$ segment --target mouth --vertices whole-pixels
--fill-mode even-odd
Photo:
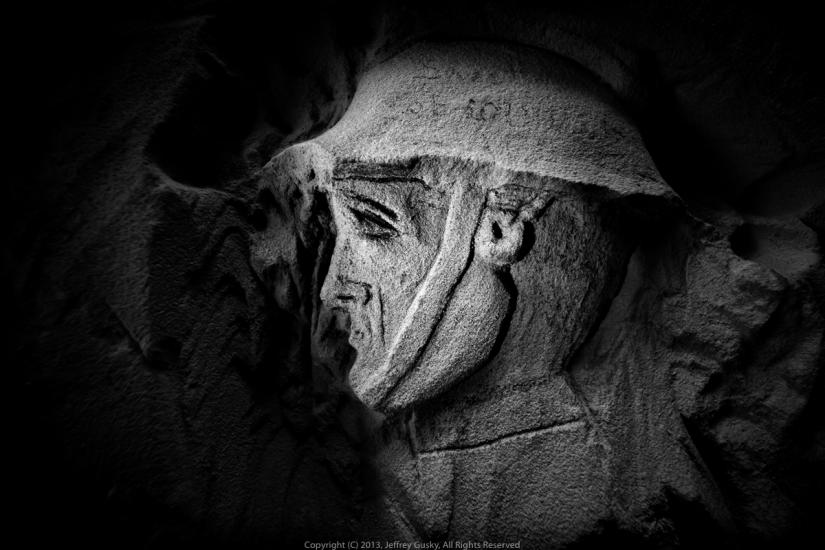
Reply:
[[[362,349],[368,344],[371,334],[369,327],[369,323],[364,312],[350,308],[335,308],[339,311],[346,314],[349,319],[348,341],[355,349]]]
[[[351,346],[361,353],[368,353],[373,346],[383,346],[383,322],[381,318],[383,314],[380,297],[376,299],[379,294],[367,283],[349,281],[348,293],[340,293],[336,295],[336,304],[332,307],[348,317],[348,340]]]
[[[349,342],[354,345],[360,345],[365,341],[367,337],[366,333],[362,330],[353,328],[350,332],[349,338]]]

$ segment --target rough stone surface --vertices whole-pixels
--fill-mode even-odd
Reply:
[[[823,359],[825,276],[821,253],[825,226],[825,89],[815,81],[814,18],[790,8],[780,14],[716,3],[630,2],[604,7],[591,3],[537,8],[497,2],[296,6],[295,12],[184,1],[117,12],[88,4],[16,15],[29,56],[11,64],[14,92],[12,170],[3,246],[12,380],[15,528],[34,544],[70,543],[94,547],[303,546],[305,540],[520,540],[522,548],[578,548],[628,543],[643,547],[769,547],[800,542],[819,531],[825,475]]]

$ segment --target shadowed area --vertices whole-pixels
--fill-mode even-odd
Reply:
[[[245,4],[185,1],[104,5],[91,2],[13,7],[6,18],[11,149],[8,194],[3,202],[3,279],[12,431],[12,531],[32,545],[141,548],[302,546],[305,540],[358,539],[391,522],[373,507],[389,485],[379,472],[391,470],[410,499],[396,503],[417,535],[440,538],[481,528],[529,548],[554,539],[573,549],[623,541],[653,548],[726,544],[759,547],[798,543],[818,532],[823,486],[823,374],[825,90],[817,80],[819,19],[800,7],[739,7],[726,2],[559,2],[543,7],[498,2],[344,3]],[[562,21],[573,35],[596,36],[633,52],[642,92],[624,105],[662,177],[684,202],[681,214],[664,213],[650,227],[627,221],[652,208],[643,199],[619,201],[592,211],[557,202],[527,227],[528,252],[499,280],[518,301],[503,327],[534,327],[511,341],[489,347],[502,363],[540,352],[535,342],[574,322],[560,313],[538,326],[539,310],[526,307],[562,283],[561,267],[536,280],[529,269],[556,264],[582,275],[601,270],[612,275],[591,322],[564,354],[558,387],[545,388],[538,370],[501,378],[493,366],[460,381],[467,385],[428,401],[415,418],[401,416],[384,423],[353,396],[346,379],[356,354],[347,341],[351,322],[319,300],[338,234],[324,193],[310,200],[290,180],[276,192],[258,190],[268,161],[289,146],[320,135],[345,115],[364,68],[423,36],[513,40],[540,37],[544,21]],[[539,509],[554,502],[596,502],[585,532],[567,541],[564,522],[539,521],[529,534],[502,519],[516,507]],[[621,253],[621,266],[605,254],[583,256],[576,226],[594,219],[622,236],[600,246]],[[510,488],[476,489],[525,459]],[[588,466],[614,484],[596,497]],[[613,61],[599,66],[605,86],[619,82]],[[480,468],[459,451],[496,453]],[[541,252],[564,237],[573,243],[558,256]],[[552,460],[546,456],[550,438],[561,451]],[[501,238],[505,222],[497,221],[492,238]],[[578,52],[575,40],[554,46]],[[728,530],[709,530],[720,517]],[[477,104],[480,120],[494,115]]]

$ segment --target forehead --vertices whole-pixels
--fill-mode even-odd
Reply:
[[[333,195],[344,195],[356,200],[361,196],[376,201],[394,203],[395,206],[410,209],[416,209],[424,207],[442,207],[446,199],[446,194],[432,179],[431,175],[425,173],[416,166],[403,166],[379,163],[359,162],[344,162],[336,166],[325,188],[327,192]]]

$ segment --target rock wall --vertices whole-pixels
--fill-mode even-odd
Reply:
[[[12,65],[13,100],[10,198],[5,203],[4,277],[9,296],[8,360],[13,431],[15,530],[33,543],[150,547],[303,545],[304,540],[359,539],[379,524],[371,504],[382,494],[383,449],[408,435],[377,432],[379,419],[351,395],[345,375],[354,358],[341,319],[322,308],[318,298],[335,236],[323,204],[258,191],[264,165],[285,147],[321,134],[344,114],[364,67],[424,35],[501,36],[543,41],[543,21],[561,21],[576,32],[609,40],[634,54],[643,90],[631,90],[643,136],[661,174],[685,202],[684,212],[661,221],[656,231],[639,234],[621,287],[601,322],[569,365],[566,376],[586,399],[619,490],[609,498],[623,513],[562,544],[587,547],[629,539],[655,547],[691,547],[719,542],[750,547],[797,542],[816,532],[823,486],[823,233],[825,229],[825,90],[817,81],[816,28],[812,14],[788,7],[782,13],[717,3],[631,2],[605,7],[590,3],[541,8],[437,2],[425,6],[327,3],[283,8],[182,2],[105,8],[88,4],[12,14],[21,31]],[[671,458],[677,454],[693,462],[714,500],[679,489],[690,485]],[[506,521],[499,534],[528,545],[532,533],[507,531]],[[424,499],[435,518],[447,496],[435,494]],[[256,257],[250,247],[262,232],[270,247]],[[535,469],[526,488],[552,478]],[[725,528],[707,538],[707,516]],[[674,492],[660,494],[662,479]],[[560,46],[581,53],[574,41]],[[668,396],[648,390],[668,386]]]

